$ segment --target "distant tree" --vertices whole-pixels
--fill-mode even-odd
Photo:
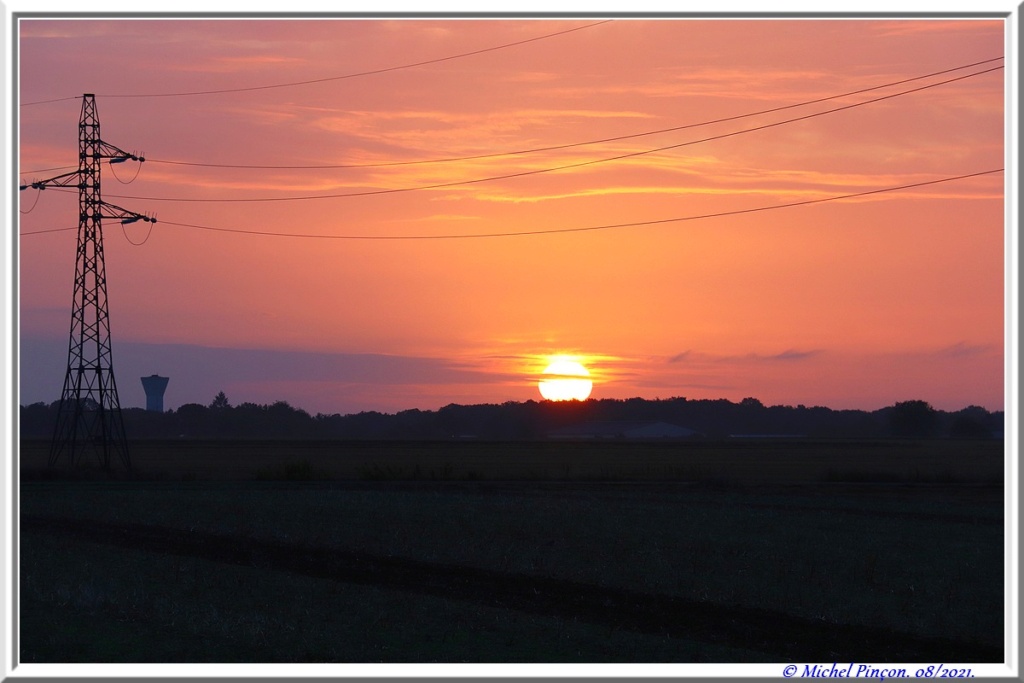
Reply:
[[[174,414],[174,422],[179,435],[185,435],[191,437],[209,437],[208,430],[208,407],[197,403],[187,403],[178,407]]]
[[[969,406],[953,414],[949,429],[949,435],[954,438],[982,438],[991,437],[994,431],[991,424],[991,414],[986,410],[978,406]]]
[[[37,402],[28,406],[20,405],[19,430],[22,437],[38,438],[52,435],[57,416],[58,403],[48,405],[42,402]]]
[[[215,410],[223,410],[231,407],[227,397],[223,391],[220,391],[215,397],[209,407]]]
[[[532,400],[479,405],[449,405],[435,411],[411,409],[392,414],[369,412],[347,415],[318,413],[314,416],[281,400],[268,405],[244,402],[232,407],[223,391],[209,405],[187,404],[160,414],[133,408],[123,411],[130,438],[163,438],[184,436],[188,438],[445,438],[470,436],[495,439],[540,438],[561,427],[604,422],[667,422],[694,429],[712,439],[735,434],[801,434],[814,437],[880,437],[890,435],[909,437],[999,438],[1003,431],[1004,414],[973,406],[951,413],[936,410],[924,401],[907,401],[873,411],[780,405],[767,406],[751,396],[737,403],[724,399],[596,399],[562,402]],[[60,402],[20,406],[20,435],[25,438],[50,438]]]
[[[297,412],[287,400],[276,400],[265,408],[268,414],[282,417],[291,416]]]
[[[895,403],[889,414],[889,422],[892,433],[897,436],[908,437],[924,437],[933,435],[938,422],[938,413],[930,404],[921,399]]]

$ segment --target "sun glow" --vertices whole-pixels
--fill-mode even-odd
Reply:
[[[590,374],[584,366],[577,361],[567,357],[555,357],[543,372],[544,378],[539,381],[538,386],[541,394],[545,399],[554,401],[577,400],[584,400],[590,396],[593,384],[590,378]]]

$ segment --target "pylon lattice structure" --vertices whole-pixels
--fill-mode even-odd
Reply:
[[[79,125],[79,170],[27,185],[20,188],[77,187],[79,191],[79,220],[68,361],[49,458],[49,465],[54,466],[65,455],[72,466],[80,464],[91,451],[108,471],[115,455],[129,471],[131,463],[113,368],[102,227],[103,218],[119,219],[123,224],[142,220],[155,223],[155,218],[129,211],[103,201],[101,197],[101,165],[104,158],[118,164],[129,159],[142,162],[145,158],[124,151],[102,140],[94,94],[84,94]]]

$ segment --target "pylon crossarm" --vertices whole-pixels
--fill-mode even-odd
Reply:
[[[100,140],[97,146],[97,151],[93,158],[105,158],[110,159],[115,163],[122,161],[132,160],[142,162],[146,161],[144,157],[136,154],[127,152],[107,142]]]
[[[48,187],[61,187],[76,186],[80,184],[79,176],[80,172],[78,170],[59,175],[49,179],[38,181],[34,181],[28,184],[20,185],[20,190],[24,190],[30,187],[34,189],[45,189]]]
[[[122,208],[104,201],[100,202],[101,217],[119,220],[123,223],[126,224],[142,220],[142,221],[156,223],[158,219]]]

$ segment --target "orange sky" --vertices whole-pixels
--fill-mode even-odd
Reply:
[[[95,92],[104,140],[148,157],[132,183],[138,165],[103,166],[103,197],[125,209],[158,214],[147,242],[147,224],[104,224],[115,369],[124,407],[145,405],[138,376],[169,374],[166,407],[211,400],[222,389],[233,403],[287,401],[316,414],[540,399],[535,380],[550,353],[576,354],[594,375],[594,397],[759,398],[763,403],[873,409],[919,397],[942,409],[1003,408],[1004,177],[1001,173],[853,199],[686,221],[651,222],[803,202],[999,169],[1005,164],[1003,69],[841,111],[745,133],[752,129],[992,69],[1004,53],[1004,23],[997,20],[613,20],[570,20],[20,20],[20,178],[45,179],[76,163],[79,98]],[[20,252],[21,404],[59,399],[66,356],[76,232],[26,233],[77,226],[75,193],[23,191]],[[356,240],[256,235],[183,226],[310,235],[373,237],[467,235],[588,228],[631,223],[649,224],[590,231],[471,239]],[[951,73],[771,113],[746,116],[951,69]],[[263,202],[188,201],[373,193],[362,196]],[[168,161],[239,166],[359,166],[334,169],[211,168]],[[459,161],[438,160],[572,145],[561,149]],[[182,93],[240,88],[255,90],[188,95]],[[460,56],[542,36],[533,42]]]

